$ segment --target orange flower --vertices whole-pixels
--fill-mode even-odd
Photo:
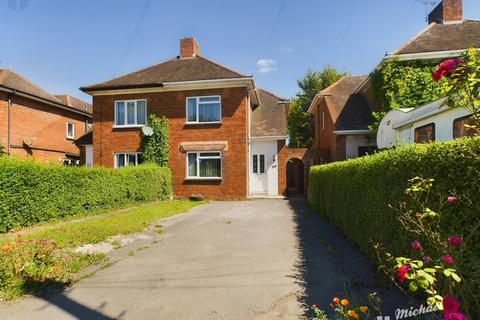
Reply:
[[[354,316],[354,318],[358,320],[360,317],[361,316],[357,313],[355,313]]]
[[[362,306],[359,308],[362,313],[365,313],[370,309],[366,306]]]
[[[353,310],[348,310],[347,314],[351,317],[354,317],[355,313],[355,311]]]
[[[349,304],[349,303],[348,299],[343,299],[342,298],[341,303],[343,306],[348,306]]]
[[[18,245],[14,242],[11,242],[10,247],[12,248],[14,248]]]
[[[336,304],[340,303],[340,298],[336,297],[334,297],[333,300],[334,303]]]
[[[1,246],[1,250],[4,251],[6,251],[10,249],[10,248],[9,244],[5,244]]]

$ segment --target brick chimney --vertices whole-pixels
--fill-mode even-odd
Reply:
[[[194,57],[199,54],[199,46],[196,40],[192,37],[187,37],[189,38],[184,38],[180,39],[180,58],[190,58]]]
[[[462,11],[462,0],[442,0],[431,12],[428,17],[428,22],[429,24],[434,22],[439,23],[443,23],[453,21],[458,21],[462,20],[463,16]]]

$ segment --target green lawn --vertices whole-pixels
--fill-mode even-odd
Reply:
[[[97,263],[105,258],[105,254],[92,254],[76,253],[69,250],[57,250],[64,248],[74,248],[85,244],[101,242],[112,236],[140,231],[159,219],[185,212],[194,207],[205,202],[194,202],[186,200],[176,200],[149,204],[126,210],[117,210],[106,214],[74,220],[58,221],[47,224],[42,224],[23,231],[20,237],[16,235],[0,235],[0,301],[12,299],[28,293],[33,293],[51,283],[71,284],[78,280],[77,273],[89,265]],[[43,239],[54,240],[55,244],[47,254],[38,254],[50,246]]]
[[[206,202],[195,202],[187,200],[172,200],[143,206],[136,208],[123,211],[119,210],[111,213],[79,220],[75,221],[61,222],[56,222],[36,227],[22,234],[21,238],[28,239],[36,239],[45,238],[56,241],[57,245],[62,248],[69,248],[91,243],[97,243],[103,241],[112,236],[140,231],[159,219],[171,216],[180,213],[185,212],[196,206]],[[4,242],[5,236],[0,242]]]

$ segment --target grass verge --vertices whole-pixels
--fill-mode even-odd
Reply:
[[[107,214],[71,221],[55,222],[48,225],[41,225],[25,231],[19,236],[6,235],[0,236],[0,300],[12,299],[27,293],[32,293],[48,284],[57,283],[64,285],[68,285],[76,281],[75,274],[89,265],[97,263],[106,257],[102,254],[85,254],[75,253],[69,249],[86,244],[101,242],[112,236],[140,231],[152,224],[156,220],[174,215],[178,213],[185,212],[194,207],[205,202],[197,202],[185,200],[175,200],[162,202],[143,206],[128,210],[117,211]]]

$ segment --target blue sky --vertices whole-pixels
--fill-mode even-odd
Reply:
[[[23,75],[52,93],[69,93],[87,100],[91,98],[77,90],[80,86],[112,78],[120,65],[123,74],[177,55],[179,39],[184,36],[194,36],[199,43],[202,55],[245,73],[254,75],[258,85],[284,97],[292,97],[298,90],[296,82],[308,69],[320,69],[328,63],[354,74],[367,74],[384,54],[396,48],[426,26],[424,6],[417,0],[357,0],[348,29],[347,22],[355,0],[286,0],[269,46],[264,56],[270,34],[281,5],[282,0],[234,0],[170,1],[152,0],[140,31],[125,60],[120,59],[144,5],[144,0],[0,0],[0,67],[9,68]],[[464,17],[480,20],[480,0],[464,0]],[[263,64],[257,62],[266,58]],[[343,45],[339,46],[344,35]]]

